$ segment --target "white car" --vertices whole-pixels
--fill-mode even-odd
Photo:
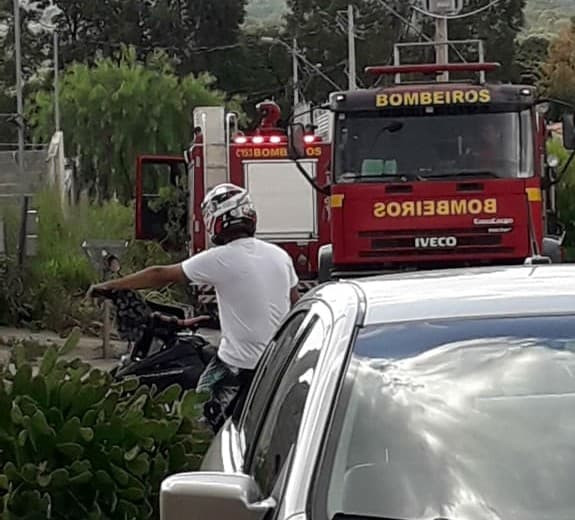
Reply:
[[[262,361],[240,417],[228,421],[209,449],[201,472],[174,475],[164,481],[161,491],[161,520],[369,520],[573,520],[575,512],[575,265],[544,265],[425,272],[327,284],[316,289],[298,303],[272,341]]]

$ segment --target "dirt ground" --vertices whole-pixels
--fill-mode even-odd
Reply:
[[[35,332],[23,329],[0,328],[0,364],[4,363],[9,357],[11,348],[15,345],[22,344],[30,346],[39,352],[51,345],[61,346],[66,340],[51,332]],[[116,365],[121,355],[127,353],[127,344],[120,341],[112,341],[106,358],[103,357],[103,341],[98,338],[82,336],[76,348],[69,357],[74,358],[79,358],[102,370],[109,370]],[[219,341],[219,332],[207,329],[202,329],[198,332],[214,345]]]

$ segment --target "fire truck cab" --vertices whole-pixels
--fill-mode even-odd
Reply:
[[[564,231],[558,220],[554,189],[556,164],[546,156],[547,128],[532,86],[488,83],[483,76],[497,68],[499,64],[483,63],[428,65],[400,65],[367,68],[371,74],[395,77],[395,84],[376,88],[332,93],[329,103],[334,125],[331,182],[329,189],[331,212],[331,241],[320,250],[319,270],[323,278],[359,276],[390,271],[498,264],[522,264],[527,258],[545,255],[559,262]],[[429,76],[436,77],[446,72],[479,74],[479,78],[451,81],[429,81]],[[565,148],[574,148],[573,116],[566,116],[564,130]],[[302,148],[300,132],[294,132],[291,146],[296,158]],[[404,74],[418,79],[403,82]]]
[[[223,107],[199,107],[194,112],[195,137],[193,142],[181,157],[161,156],[139,156],[137,167],[136,196],[136,239],[165,241],[168,213],[165,207],[158,210],[156,202],[161,196],[161,190],[178,186],[186,192],[187,208],[180,222],[186,233],[189,255],[196,254],[211,246],[204,228],[200,205],[206,192],[217,184],[230,182],[249,190],[258,212],[257,237],[276,243],[291,255],[301,282],[300,290],[306,290],[316,283],[318,248],[329,241],[328,199],[315,191],[311,184],[302,176],[298,167],[288,156],[288,139],[286,131],[279,127],[281,115],[278,105],[270,100],[257,105],[260,116],[259,124],[254,131],[246,133],[239,130],[236,114],[227,112]],[[299,164],[318,184],[325,184],[331,149],[330,144],[312,131],[307,131],[303,139],[303,155]],[[216,302],[210,288],[199,287],[203,303]]]

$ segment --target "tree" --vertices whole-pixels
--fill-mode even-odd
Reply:
[[[515,56],[513,77],[517,81],[533,85],[539,84],[543,77],[543,65],[546,61],[548,56],[549,40],[544,37],[532,35],[518,42]]]
[[[549,50],[549,56],[547,62],[543,65],[544,77],[541,84],[542,88],[549,97],[559,98],[575,105],[575,63],[574,59],[575,53],[575,16],[569,26],[565,27],[551,43]]]
[[[484,41],[487,60],[500,62],[502,66],[496,77],[504,81],[510,81],[513,76],[513,64],[517,48],[516,43],[517,36],[525,25],[524,9],[526,4],[526,0],[503,0],[490,8],[472,16],[450,21],[449,27],[450,39],[455,40],[471,39],[476,38]],[[464,12],[472,12],[486,5],[485,0],[467,0]]]
[[[116,58],[101,58],[93,65],[75,64],[67,70],[62,79],[60,101],[62,125],[66,132],[67,156],[78,156],[82,165],[81,184],[100,200],[111,198],[115,193],[123,201],[129,201],[133,194],[135,157],[142,153],[180,154],[185,146],[191,141],[193,128],[192,113],[195,106],[202,105],[215,105],[225,103],[224,94],[212,89],[214,79],[208,75],[177,77],[164,53],[157,53],[149,57],[145,64],[137,61],[135,49],[126,49]],[[53,94],[42,90],[32,98],[30,116],[38,138],[45,139],[53,132]],[[237,100],[231,100],[231,106],[237,110]]]
[[[286,18],[288,38],[296,37],[301,51],[312,64],[321,64],[324,72],[343,88],[347,87],[347,44],[345,22],[345,11],[348,5],[348,0],[288,0],[289,13]],[[406,29],[400,19],[391,15],[385,5],[390,6],[402,15],[409,16],[410,8],[409,4],[403,0],[386,0],[385,2],[353,0],[356,13],[356,25],[359,38],[357,42],[357,69],[360,73],[366,65],[389,63],[392,57],[393,43],[397,42]],[[324,80],[318,78],[317,72],[307,67],[302,86],[308,99],[321,103],[334,88]],[[369,79],[360,74],[360,80],[365,84],[369,84]]]
[[[236,44],[240,33],[240,27],[244,20],[246,0],[219,0],[215,2],[208,0],[108,0],[104,3],[91,0],[40,0],[37,5],[44,10],[54,3],[59,10],[52,21],[57,27],[61,41],[62,64],[75,62],[90,63],[98,57],[114,57],[122,45],[134,46],[139,59],[145,59],[160,47],[177,65],[177,70],[182,73],[205,71],[202,51],[215,46]]]
[[[419,14],[415,16],[410,2],[403,0],[380,0],[354,1],[356,9],[358,71],[364,84],[369,84],[371,79],[361,75],[364,65],[387,64],[391,62],[394,43],[402,41],[425,41],[422,32],[430,39],[434,35],[433,19]],[[287,17],[287,37],[296,36],[308,59],[315,63],[319,62],[337,83],[343,86],[347,84],[346,66],[347,60],[346,18],[344,13],[349,0],[288,0],[289,13]],[[523,10],[526,0],[503,0],[491,8],[469,17],[449,21],[449,40],[482,39],[485,43],[487,59],[502,62],[502,69],[498,75],[499,79],[511,79],[513,72],[513,62],[515,54],[515,39],[524,24]],[[306,88],[308,96],[316,100],[324,100],[326,95],[333,88],[314,80]],[[435,59],[432,47],[424,51],[406,53],[407,58],[422,62]],[[466,13],[485,6],[484,0],[469,0],[466,4]],[[476,46],[474,56],[464,46],[460,51],[468,60],[477,59]],[[450,49],[450,60],[461,61],[454,51]],[[411,21],[415,28],[409,26],[405,20]]]

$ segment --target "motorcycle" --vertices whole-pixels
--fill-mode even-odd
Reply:
[[[119,337],[128,343],[129,353],[122,357],[118,366],[111,370],[111,375],[117,380],[136,376],[142,384],[150,387],[154,384],[160,391],[177,382],[183,390],[194,389],[201,374],[216,352],[216,348],[196,332],[201,324],[210,318],[206,316],[186,318],[183,309],[177,306],[161,304],[144,299],[139,293],[129,290],[108,290],[96,289],[92,296],[111,301],[114,307],[115,321]]]

